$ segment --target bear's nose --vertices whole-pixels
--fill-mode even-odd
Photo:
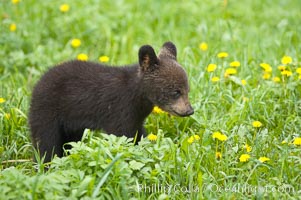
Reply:
[[[187,116],[194,114],[194,110],[191,106],[191,104],[185,114]]]

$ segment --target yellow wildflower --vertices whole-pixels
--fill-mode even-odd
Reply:
[[[72,39],[71,44],[72,47],[75,48],[79,47],[81,44],[81,40],[76,38],[74,39]]]
[[[241,79],[241,84],[244,85],[248,84],[247,83],[247,82],[244,78],[242,81]]]
[[[215,155],[216,159],[221,159],[222,157],[222,156],[221,152],[216,152]]]
[[[10,1],[14,4],[17,4],[21,1],[19,0],[12,0]]]
[[[281,81],[282,80],[278,77],[273,77],[273,82],[277,83]]]
[[[107,56],[100,56],[99,59],[99,61],[104,63],[109,61],[109,57]]]
[[[263,163],[270,160],[269,158],[265,157],[260,157],[258,160]]]
[[[252,151],[252,147],[247,144],[246,143],[245,148],[247,152],[251,152]]]
[[[222,52],[218,53],[217,57],[220,58],[224,58],[228,57],[228,53],[226,52]]]
[[[227,140],[227,136],[217,131],[218,132],[214,132],[212,135],[213,138],[216,139],[220,140],[221,141],[226,141]]]
[[[157,135],[155,135],[151,133],[152,134],[150,134],[146,137],[151,141],[156,141],[157,139]]]
[[[281,72],[282,75],[286,75],[288,77],[292,76],[292,72],[288,70],[285,70]]]
[[[292,72],[290,71],[288,71],[286,75],[288,76],[292,76]]]
[[[280,143],[283,144],[287,144],[287,141],[284,140]]]
[[[264,73],[262,77],[265,81],[266,80],[270,79],[271,75],[270,73]]]
[[[238,61],[234,61],[230,63],[230,66],[233,67],[239,67],[240,66],[240,62]]]
[[[217,138],[221,135],[221,133],[217,131],[218,132],[214,132],[212,135],[212,138],[216,139]]]
[[[262,123],[259,121],[253,121],[252,124],[253,127],[258,128],[262,126]]]
[[[193,137],[195,138],[193,139],[197,141],[201,139],[200,138],[199,135],[194,135]]]
[[[11,32],[15,32],[17,28],[16,24],[15,23],[11,23],[13,24],[10,24],[9,29]]]
[[[4,98],[0,98],[0,103],[4,103],[6,100]]]
[[[250,159],[250,155],[248,154],[242,154],[239,159],[241,163],[242,162],[246,162]]]
[[[160,114],[165,113],[162,109],[157,106],[155,106],[152,111],[153,113]]]
[[[207,72],[212,72],[216,70],[217,66],[216,64],[212,64],[212,63],[208,65],[207,68]]]
[[[234,68],[230,68],[226,69],[224,76],[227,77],[227,76],[237,74],[237,70]]]
[[[296,69],[296,74],[297,72],[300,76],[301,74],[301,67],[300,67]]]
[[[87,55],[83,53],[82,53],[78,55],[77,58],[79,60],[83,61],[87,61],[88,59],[88,55]]]
[[[300,79],[301,81],[301,73],[298,77],[298,79]]]
[[[292,58],[289,56],[283,56],[281,60],[282,64],[288,64],[292,63]]]
[[[293,144],[296,145],[301,145],[301,137],[297,137],[296,139],[295,137]]]
[[[278,66],[278,68],[281,72],[282,71],[286,69],[286,66],[280,65],[282,66]]]
[[[261,63],[260,65],[264,70],[266,72],[272,72],[272,68],[269,64],[265,63]]]
[[[214,82],[218,82],[220,79],[221,78],[215,76],[211,78],[211,81]]]
[[[226,141],[227,140],[227,136],[223,134],[218,138],[220,141]]]
[[[190,144],[192,144],[194,141],[194,137],[192,136],[188,138],[187,142]]]
[[[201,140],[199,139],[201,138],[197,135],[192,135],[194,136],[189,137],[187,141],[190,145],[191,144],[195,141]]]
[[[64,4],[60,5],[60,11],[64,13],[69,11],[70,10],[70,6],[67,4]]]
[[[202,51],[206,51],[208,48],[208,44],[205,42],[203,42],[199,44],[199,47]]]

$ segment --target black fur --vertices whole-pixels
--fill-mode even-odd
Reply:
[[[123,67],[110,67],[91,62],[75,61],[66,62],[50,69],[41,79],[37,84],[33,91],[29,117],[29,122],[32,135],[33,145],[39,150],[41,157],[46,154],[45,161],[50,161],[53,155],[63,156],[63,145],[68,142],[73,141],[80,141],[84,128],[89,128],[93,130],[100,129],[109,134],[114,134],[118,136],[124,135],[128,137],[135,137],[137,132],[137,143],[145,132],[143,125],[145,118],[149,115],[152,110],[154,105],[161,105],[164,110],[164,104],[170,103],[174,100],[168,100],[170,94],[166,94],[163,99],[163,91],[172,93],[174,90],[171,86],[187,90],[186,95],[188,92],[188,85],[186,75],[183,69],[180,69],[175,63],[156,56],[155,52],[151,46],[145,45],[140,48],[139,53],[139,64]],[[165,70],[166,66],[166,72],[176,72],[171,77],[176,80],[169,79],[166,74],[160,75],[160,71]],[[174,51],[166,53],[173,55]],[[166,51],[163,46],[162,52]],[[168,107],[166,111],[170,111]]]

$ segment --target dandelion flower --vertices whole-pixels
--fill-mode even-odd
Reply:
[[[286,66],[280,65],[279,67],[278,65],[278,70],[283,71],[286,69]]]
[[[265,81],[266,80],[270,79],[271,75],[270,73],[264,73],[262,77]]]
[[[156,114],[160,114],[165,113],[162,109],[157,106],[155,106],[152,111],[152,112]]]
[[[285,64],[283,65],[288,64],[292,63],[292,58],[289,56],[283,56],[281,60],[282,64]]]
[[[250,159],[250,155],[248,154],[242,154],[239,159],[241,163],[242,162],[246,162]]]
[[[218,132],[214,132],[212,135],[212,138],[216,139],[217,138],[221,135],[221,133],[217,131]]]
[[[284,140],[280,143],[283,144],[287,144],[287,141]]]
[[[201,139],[200,138],[199,135],[194,135],[193,137],[195,138],[193,139],[197,141]]]
[[[282,80],[278,77],[273,77],[273,82],[278,83]]]
[[[10,1],[14,4],[17,4],[21,1],[19,0],[12,0]]]
[[[109,61],[109,57],[107,56],[100,56],[99,59],[99,61],[105,63]]]
[[[71,42],[71,46],[74,48],[76,48],[80,46],[81,44],[81,40],[76,38],[74,39],[72,39]]]
[[[60,5],[60,11],[64,13],[69,11],[70,10],[70,6],[67,4],[64,4]]]
[[[272,72],[272,68],[269,64],[265,63],[261,63],[260,66],[265,70],[263,71],[270,73],[268,72]]]
[[[221,78],[215,76],[211,78],[211,81],[214,82],[218,82],[220,79]]]
[[[0,98],[0,103],[4,103],[6,100],[4,98]]]
[[[301,75],[301,67],[300,67],[296,69],[296,73],[300,75]]]
[[[246,143],[245,148],[247,152],[251,152],[252,151],[252,147],[247,144]]]
[[[214,132],[212,135],[213,138],[216,139],[217,139],[221,141],[226,141],[227,140],[227,136],[219,132]]]
[[[188,138],[187,142],[190,144],[192,144],[194,141],[194,137],[192,136]]]
[[[288,71],[286,75],[288,76],[292,76],[292,72],[290,71]]]
[[[234,61],[230,63],[230,66],[233,67],[239,67],[240,66],[240,62],[238,61]]]
[[[244,87],[247,83],[247,82],[244,78],[242,81],[241,79],[241,83]]]
[[[260,63],[260,65],[263,69],[264,68],[267,66],[271,66],[269,64],[265,63]]]
[[[222,157],[222,156],[221,152],[216,152],[215,155],[216,159],[221,159]]]
[[[223,134],[218,138],[220,141],[226,141],[227,140],[227,136]]]
[[[203,51],[207,51],[208,47],[208,44],[205,42],[203,42],[199,44],[199,48]]]
[[[191,144],[195,141],[201,140],[199,139],[201,138],[197,135],[192,135],[194,136],[189,137],[187,141],[190,145]]]
[[[229,56],[227,52],[221,52],[219,53],[218,53],[217,57],[220,58],[225,58]]]
[[[258,160],[262,163],[263,163],[270,160],[269,158],[265,157],[260,157]]]
[[[281,74],[288,77],[292,76],[292,72],[288,70],[285,70],[281,72]]]
[[[156,141],[157,139],[157,135],[155,135],[151,133],[152,134],[150,134],[146,137],[151,141]]]
[[[87,61],[88,59],[88,55],[87,55],[83,53],[82,53],[78,55],[77,58],[79,60],[83,61]]]
[[[252,125],[254,128],[258,128],[262,126],[262,123],[259,121],[254,121],[253,120]]]
[[[301,137],[297,137],[296,139],[295,137],[293,144],[295,145],[299,145],[300,147],[301,143]]]
[[[207,72],[212,72],[216,70],[217,66],[216,64],[212,64],[212,63],[208,65],[207,68]]]
[[[11,32],[15,32],[17,28],[16,24],[15,23],[11,23],[13,24],[10,24],[9,29]]]
[[[234,68],[230,68],[226,69],[225,73],[225,77],[230,76],[228,75],[233,75],[237,74],[237,70]]]

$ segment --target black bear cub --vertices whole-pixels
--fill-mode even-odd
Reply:
[[[68,142],[81,140],[84,129],[87,128],[94,130],[102,130],[109,134],[113,134],[118,136],[137,137],[137,143],[145,132],[143,125],[145,119],[151,112],[154,106],[156,105],[171,114],[182,117],[191,115],[194,111],[189,102],[188,97],[189,87],[186,73],[177,61],[177,51],[175,45],[170,42],[166,42],[157,57],[152,46],[145,45],[140,48],[138,53],[139,63],[134,65],[121,67],[111,67],[96,63],[81,61],[72,61],[61,64],[52,68],[42,77],[33,90],[32,99],[29,115],[29,122],[33,145],[39,152],[41,157],[45,156],[45,162],[51,161],[53,155],[63,156],[63,145]]]

